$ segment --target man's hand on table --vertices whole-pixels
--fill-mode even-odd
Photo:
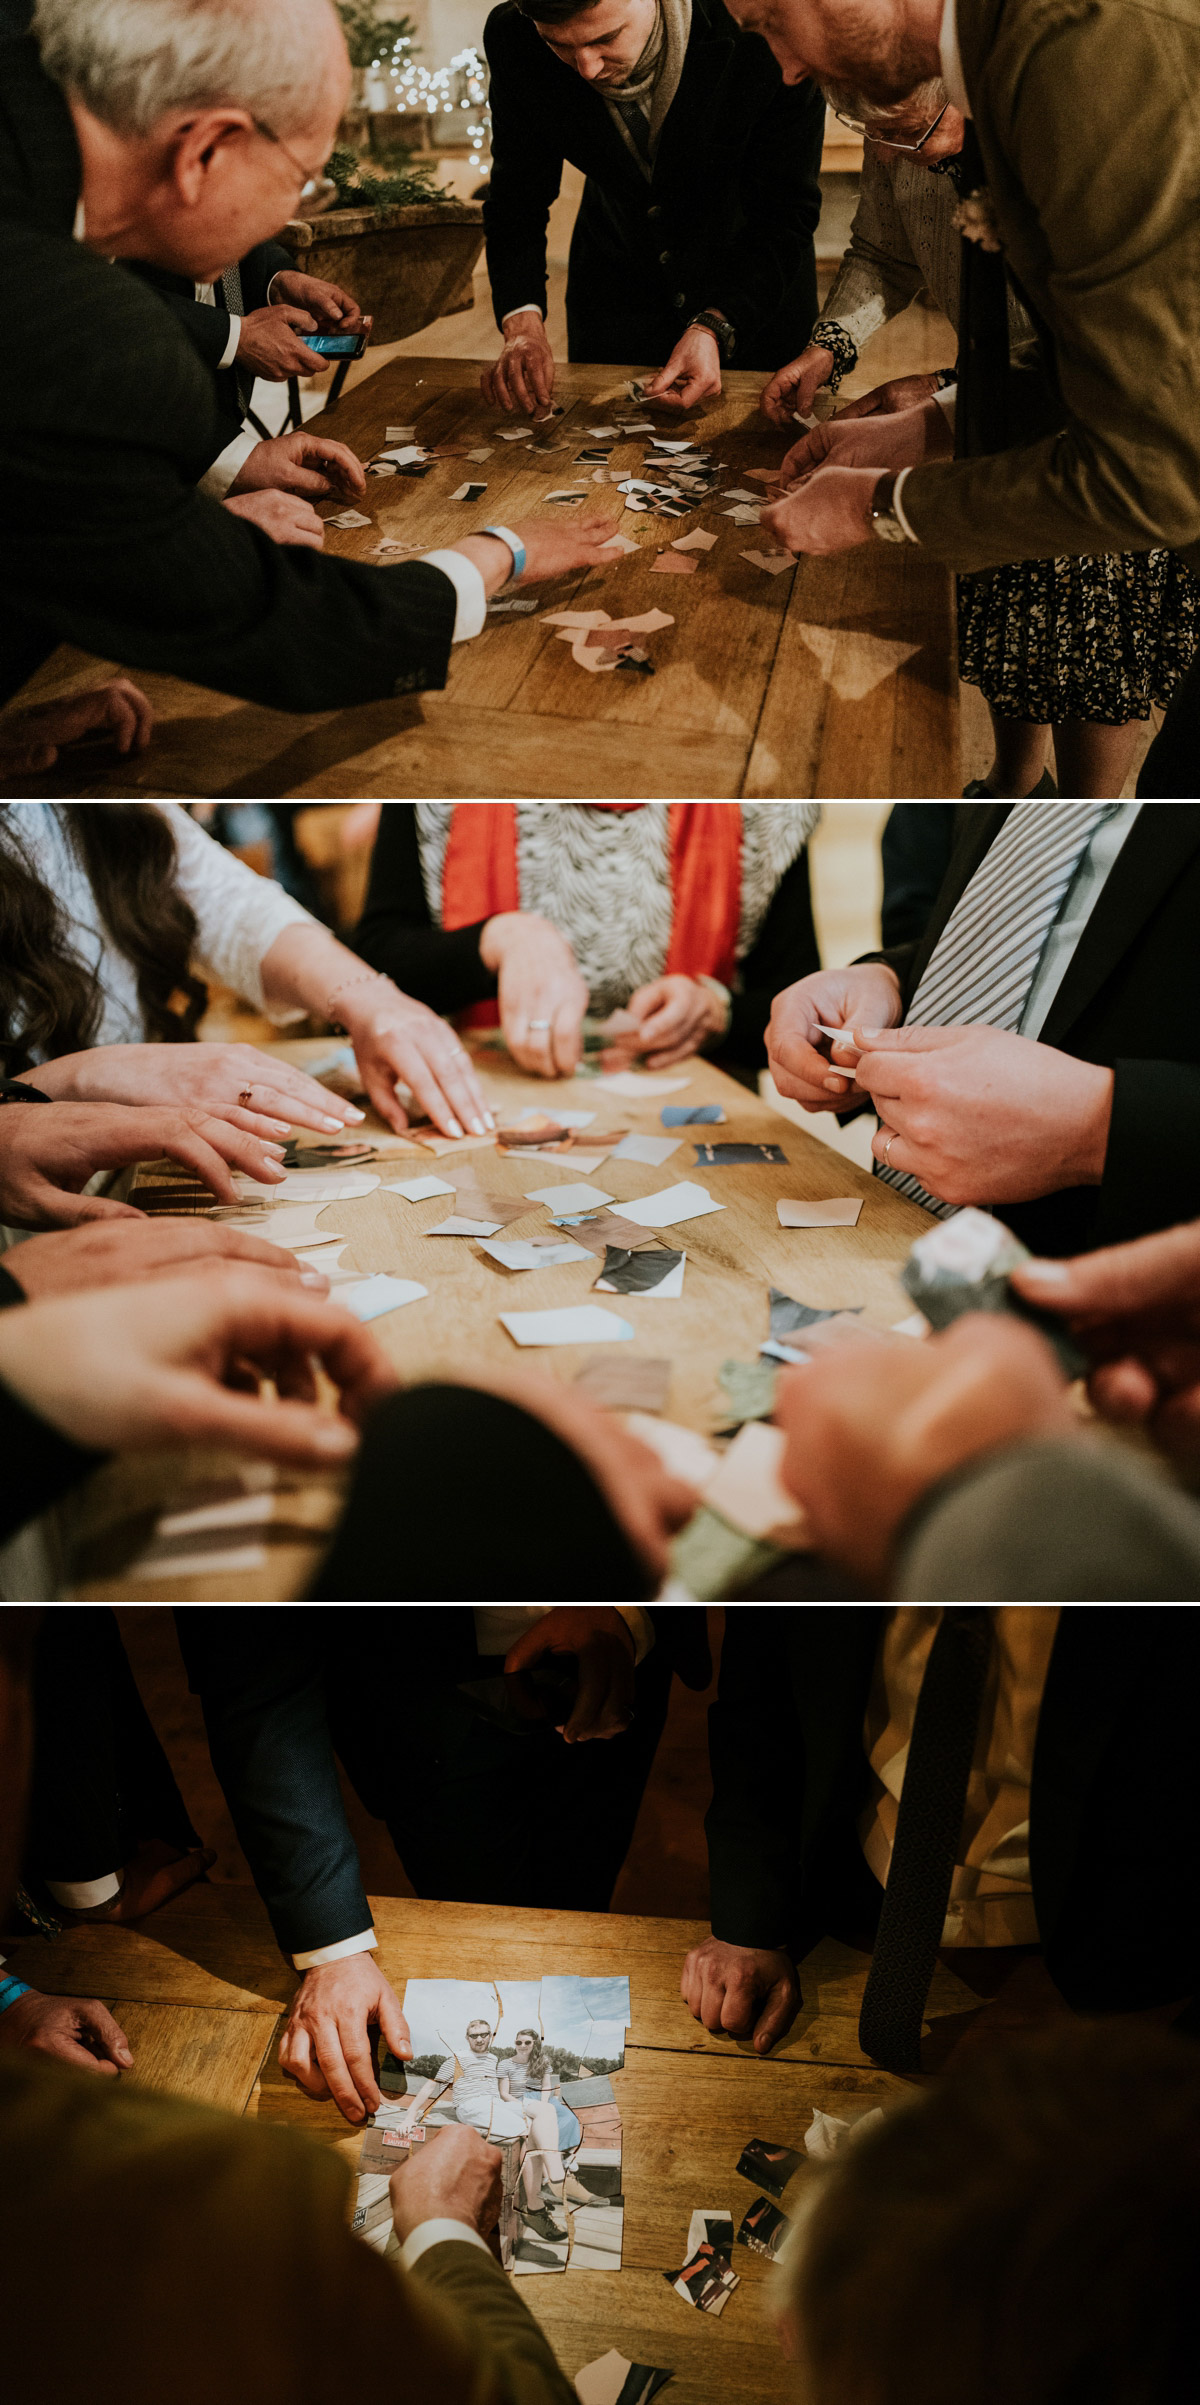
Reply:
[[[2,1265],[31,1301],[162,1276],[218,1272],[236,1261],[277,1274],[318,1294],[327,1294],[329,1281],[317,1268],[299,1262],[293,1253],[218,1222],[167,1215],[156,1220],[130,1219],[92,1221],[74,1228],[34,1235],[7,1250]]]
[[[501,2150],[470,2128],[461,2125],[439,2128],[391,2175],[390,2188],[394,2228],[401,2244],[423,2223],[433,2220],[454,2220],[467,2225],[486,2238],[498,2222],[502,2193]]]
[[[770,1070],[778,1092],[809,1110],[842,1111],[866,1098],[855,1085],[852,1066],[838,1076],[818,1031],[821,1026],[879,1030],[894,1025],[901,1016],[901,990],[895,972],[881,963],[816,972],[780,992],[775,999],[767,1038]]]
[[[505,318],[502,329],[503,346],[499,358],[483,371],[479,385],[484,401],[509,413],[519,409],[533,416],[548,410],[553,400],[555,364],[544,320],[536,309],[514,311]]]
[[[134,2059],[125,2034],[105,2005],[97,2000],[45,1995],[31,1989],[0,2014],[0,2043],[19,2047],[110,2077],[132,2067]]]
[[[1200,1464],[1200,1222],[1195,1222],[1067,1261],[1032,1261],[1013,1274],[1013,1284],[1033,1305],[1060,1314],[1096,1362],[1087,1390],[1095,1410],[1113,1422],[1142,1424],[1157,1444],[1189,1470]]]
[[[785,1434],[783,1481],[806,1508],[817,1551],[861,1577],[880,1597],[888,1592],[897,1538],[910,1512],[937,1483],[979,1456],[1029,1441],[1081,1436],[1064,1378],[1046,1341],[1030,1327],[997,1314],[971,1314],[925,1342],[884,1341],[841,1349],[780,1375],[774,1415]]]
[[[748,1948],[711,1937],[687,1954],[681,1980],[681,1993],[693,2015],[710,2033],[751,2038],[757,2052],[764,2053],[786,2033],[802,2001],[799,1983],[790,1956],[782,1950]]]
[[[228,488],[229,496],[270,488],[311,500],[335,495],[353,500],[360,498],[366,489],[365,469],[352,450],[339,441],[304,430],[261,441],[254,447]]]
[[[394,2056],[405,2061],[412,2057],[409,2028],[395,1993],[370,1952],[362,1951],[306,1971],[294,1996],[279,2048],[280,2068],[314,2099],[334,2101],[348,2122],[357,2123],[378,2109],[383,2100],[372,2062],[370,2031],[376,2028]]]
[[[568,941],[551,922],[535,912],[517,911],[494,915],[484,926],[479,945],[481,962],[498,976],[498,1001],[501,1023],[513,1061],[528,1073],[550,1078],[572,1076],[582,1056],[582,1023],[590,997]]]
[[[278,1184],[285,1175],[279,1163],[280,1146],[245,1133],[221,1119],[192,1110],[65,1102],[44,1106],[7,1106],[0,1119],[0,1216],[13,1225],[36,1228],[72,1226],[88,1220],[143,1217],[133,1205],[82,1190],[97,1173],[123,1170],[164,1155],[186,1167],[225,1206],[240,1200],[230,1172],[234,1168],[266,1185]]]
[[[55,1100],[167,1106],[207,1113],[266,1141],[271,1151],[295,1124],[336,1137],[366,1116],[359,1107],[326,1089],[300,1069],[249,1044],[201,1043],[172,1045],[147,1043],[99,1046],[80,1053],[64,1055],[25,1074],[24,1080]]]
[[[468,535],[451,547],[471,559],[480,571],[488,598],[510,583],[523,586],[547,581],[594,566],[611,564],[602,549],[617,531],[617,520],[585,505],[580,512],[549,520],[519,520],[511,528],[526,551],[526,563],[519,577],[513,575],[513,554],[506,542],[491,534]]]
[[[710,329],[693,325],[686,328],[661,371],[644,386],[644,399],[670,409],[682,411],[721,397],[721,350]]]
[[[876,1159],[913,1176],[940,1200],[961,1205],[1024,1201],[1075,1186],[1102,1183],[1112,1110],[1113,1072],[1023,1036],[983,1026],[929,1027],[914,1025],[858,1036],[863,1047],[855,1068],[856,1089],[870,1096],[881,1121],[871,1146]]]
[[[100,686],[30,707],[0,720],[0,777],[7,778],[43,772],[56,764],[61,748],[90,737],[94,742],[108,736],[120,756],[144,752],[151,738],[155,712],[145,695],[128,679],[120,676]]]
[[[238,494],[224,499],[222,506],[232,514],[243,518],[255,525],[277,544],[323,549],[325,539],[324,522],[308,501],[274,489]]]
[[[811,413],[816,392],[826,385],[834,365],[833,354],[821,345],[810,343],[797,358],[781,367],[765,387],[760,398],[760,407],[764,415],[778,427],[790,431],[797,415],[806,416]]]
[[[546,1656],[575,1657],[579,1685],[570,1716],[557,1730],[568,1744],[620,1735],[634,1717],[635,1644],[632,1632],[620,1612],[611,1606],[556,1607],[530,1626],[509,1651],[503,1668],[510,1677],[529,1670]]]
[[[370,1332],[349,1315],[273,1272],[233,1265],[200,1277],[185,1275],[40,1302],[0,1312],[0,1378],[35,1412],[79,1446],[102,1452],[170,1447],[190,1443],[224,1445],[263,1458],[313,1469],[343,1463],[356,1451],[358,1426],[371,1406],[396,1387],[395,1373]],[[317,1407],[314,1359],[340,1392],[337,1416]],[[276,1400],[259,1392],[259,1379],[273,1383]]]

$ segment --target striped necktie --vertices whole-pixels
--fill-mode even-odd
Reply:
[[[1019,1028],[1047,939],[1089,842],[1114,805],[1071,805],[1024,802],[1015,805],[948,919],[906,1011],[905,1025],[981,1025],[1014,1032]],[[914,1176],[877,1162],[874,1174],[940,1217],[952,1217],[958,1208],[932,1197]]]

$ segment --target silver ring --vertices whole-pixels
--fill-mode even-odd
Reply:
[[[552,1023],[550,1019],[539,1019],[528,1022],[530,1032],[539,1031],[548,1031]]]
[[[883,1157],[886,1164],[890,1166],[890,1152],[899,1131],[891,1131],[884,1146]]]

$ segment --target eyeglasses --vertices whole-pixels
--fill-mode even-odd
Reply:
[[[837,109],[832,112],[839,122],[861,137],[878,145],[909,154],[917,154],[922,150],[942,120],[951,104],[949,98],[916,142],[893,139],[880,129],[880,120],[873,120],[874,132],[867,123],[854,119]]]
[[[286,143],[262,120],[255,117],[252,121],[258,133],[280,150],[302,181],[297,201],[311,215],[319,214],[329,209],[338,196],[338,186],[327,174],[312,172],[297,159]]]

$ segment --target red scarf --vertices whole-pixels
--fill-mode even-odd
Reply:
[[[741,808],[729,803],[675,803],[669,805],[669,855],[673,918],[664,973],[709,974],[728,986],[733,980],[741,905]],[[451,823],[443,870],[442,925],[448,931],[520,909],[515,804],[456,805]],[[469,1025],[497,1025],[499,1016],[495,1003],[485,1003],[464,1014]],[[605,804],[588,806],[628,812],[645,804]]]

